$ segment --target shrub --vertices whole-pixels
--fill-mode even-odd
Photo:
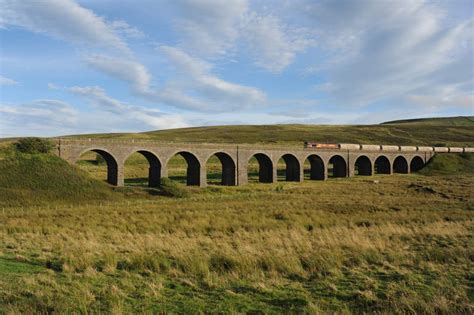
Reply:
[[[182,198],[187,197],[189,194],[186,188],[182,187],[168,178],[162,178],[160,182],[160,187],[162,192],[166,195],[171,197]]]
[[[220,273],[230,272],[231,271],[235,269],[238,265],[238,261],[235,259],[231,257],[225,255],[219,254],[214,254],[210,259],[210,270]]]
[[[106,160],[104,158],[101,154],[97,153],[96,155],[96,159],[95,161],[97,165],[102,165],[106,164]]]
[[[65,262],[61,259],[55,258],[51,259],[46,261],[46,268],[59,272],[63,271],[64,263]]]
[[[52,150],[54,146],[49,140],[45,139],[38,138],[32,137],[28,137],[30,138],[23,138],[17,141],[14,145],[17,151],[24,153],[32,154],[39,153],[48,153]]]

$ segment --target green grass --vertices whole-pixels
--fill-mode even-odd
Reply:
[[[241,187],[210,186],[204,189],[184,187],[183,182],[186,166],[182,158],[174,158],[169,164],[171,194],[145,188],[148,169],[147,161],[139,154],[132,155],[125,163],[126,188],[116,189],[104,183],[106,168],[104,164],[97,164],[93,153],[85,154],[76,168],[51,155],[22,155],[9,151],[4,141],[0,153],[0,314],[61,313],[184,313],[323,314],[327,313],[432,314],[472,314],[474,297],[472,269],[474,240],[473,209],[473,154],[439,154],[418,174],[369,176],[294,183],[260,184],[255,182]],[[271,137],[276,143],[318,134],[309,126],[246,126],[242,127],[218,127],[215,136],[224,141],[222,130],[229,130],[229,140],[257,142]],[[330,126],[335,134],[361,138],[387,137],[406,123],[378,134],[375,130],[381,126]],[[160,137],[177,139],[196,132],[193,136],[211,140],[212,127],[176,130]],[[462,143],[472,128],[455,126],[453,130],[445,126],[445,143]],[[217,183],[220,176],[220,166],[216,158],[207,164],[209,183]],[[430,131],[417,125],[409,128],[411,134]],[[250,170],[255,180],[256,166],[253,160]],[[233,131],[242,133],[242,139],[234,138]],[[181,198],[170,197],[178,191]],[[280,163],[279,180],[283,178]]]
[[[381,124],[411,124],[427,126],[433,125],[456,126],[465,126],[472,127],[474,123],[474,116],[459,116],[457,117],[448,117],[430,118],[414,119],[398,120],[385,122]]]
[[[474,121],[472,117],[458,117],[460,118],[418,120],[414,122],[407,121],[406,123],[398,122],[376,125],[266,125],[218,126],[175,129],[145,132],[141,133],[103,134],[70,136],[76,138],[132,139],[141,139],[180,142],[243,143],[291,143],[297,145],[302,145],[304,141],[311,141],[327,143],[363,143],[407,145],[430,145],[474,146]]]
[[[125,200],[102,203],[98,201],[71,207],[8,208],[1,214],[0,227],[0,312],[32,313],[45,312],[107,312],[122,313],[145,312],[179,313],[222,312],[306,313],[315,314],[322,312],[441,313],[450,314],[469,313],[472,301],[471,267],[473,239],[472,211],[474,206],[471,194],[464,188],[474,185],[472,176],[432,176],[399,175],[354,178],[322,182],[284,183],[273,185],[252,184],[244,187],[211,187],[201,190],[191,190],[189,197],[177,199],[165,197],[143,200]],[[26,272],[28,264],[32,265],[32,272]]]
[[[428,175],[438,175],[461,174],[474,174],[474,153],[465,153],[463,154],[438,154],[427,164],[425,168],[420,171],[421,174]]]
[[[43,154],[30,155],[17,153],[4,158],[0,162],[0,206],[23,205],[58,204],[82,202],[86,200],[112,200],[117,197],[108,185],[100,181],[91,178],[89,174],[76,167],[70,165],[65,161],[55,156]]]

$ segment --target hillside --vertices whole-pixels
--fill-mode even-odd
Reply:
[[[398,124],[412,124],[428,126],[434,125],[455,126],[474,126],[474,116],[458,116],[456,117],[447,117],[427,118],[411,119],[399,120],[384,122],[381,124],[383,125],[391,124],[389,125]]]
[[[434,156],[420,172],[420,174],[425,175],[441,175],[470,174],[474,174],[474,154],[470,153],[471,154],[466,153],[462,154],[438,154]]]
[[[377,143],[408,145],[430,145],[474,146],[474,120],[470,117],[459,117],[455,118],[444,118],[424,119],[409,121],[390,122],[377,125],[300,125],[296,124],[280,125],[243,125],[199,127],[163,130],[138,133],[119,133],[105,134],[73,135],[67,137],[78,138],[132,139],[144,139],[162,141],[187,142],[253,143],[291,143],[300,145],[304,141],[310,141],[330,143]]]
[[[106,183],[92,178],[90,175],[76,167],[71,166],[65,161],[53,155],[39,154],[30,155],[26,154],[16,154],[4,158],[0,160],[0,200],[0,206],[27,205],[34,205],[50,203],[59,204],[67,204],[84,202],[85,201],[112,200],[118,197]]]

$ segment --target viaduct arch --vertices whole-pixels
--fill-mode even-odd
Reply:
[[[221,165],[221,185],[228,186],[236,186],[236,163],[229,153],[223,152],[215,152],[206,158],[206,162],[205,164],[207,170],[207,161],[213,156],[217,157]]]
[[[120,185],[119,181],[118,164],[117,160],[113,154],[104,149],[99,148],[95,148],[91,148],[81,151],[74,162],[80,158],[83,155],[88,152],[94,152],[102,157],[106,163],[107,167],[107,177],[106,181],[110,184],[116,186]]]
[[[319,155],[315,154],[309,154],[305,159],[305,161],[308,160],[310,165],[309,174],[309,179],[312,180],[324,180],[327,176],[327,170],[326,165],[324,161]],[[304,166],[304,161],[303,164]]]
[[[294,155],[290,153],[285,153],[287,154],[282,155],[279,160],[281,159],[284,161],[285,165],[285,180],[288,181],[296,181],[296,182],[300,181],[301,172],[301,168],[300,163],[297,157]]]
[[[373,174],[373,164],[371,160],[365,155],[360,155],[355,161],[354,171],[355,171],[357,176],[358,175],[369,176]]]
[[[124,165],[127,158],[134,153],[138,153],[144,156],[149,163],[148,176],[148,183],[150,187],[158,187],[161,177],[168,177],[168,164],[171,158],[176,155],[182,156],[186,162],[186,184],[203,187],[207,186],[207,162],[214,155],[220,162],[222,168],[220,183],[227,186],[242,185],[248,183],[249,173],[249,162],[254,157],[258,166],[258,181],[264,183],[275,183],[277,179],[277,170],[278,162],[281,158],[285,164],[285,181],[303,182],[306,173],[308,180],[324,180],[330,177],[349,177],[357,175],[369,176],[376,174],[386,174],[399,173],[406,174],[420,170],[436,153],[463,152],[474,152],[472,148],[405,147],[401,146],[367,146],[351,145],[349,149],[336,148],[332,149],[319,149],[295,147],[279,147],[271,145],[196,144],[165,143],[129,140],[119,141],[115,140],[85,139],[76,140],[68,139],[58,139],[56,145],[56,153],[62,158],[69,162],[74,164],[84,152],[92,151],[102,156],[107,163],[107,182],[112,185],[120,186],[124,185]],[[309,167],[305,168],[305,162],[309,162]]]

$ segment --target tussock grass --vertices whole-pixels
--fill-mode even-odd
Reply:
[[[34,205],[52,203],[58,204],[83,202],[89,200],[112,200],[119,196],[113,193],[112,189],[106,184],[91,178],[88,174],[75,167],[71,166],[65,161],[55,156],[47,154],[27,154],[16,153],[5,156],[0,162],[0,206],[23,205]]]
[[[86,154],[76,168],[50,155],[19,155],[0,144],[0,313],[119,313],[274,313],[315,314],[333,313],[426,314],[473,314],[472,268],[474,241],[472,155],[438,155],[421,173],[425,174],[362,177],[323,181],[307,181],[303,183],[251,184],[240,187],[211,186],[205,189],[185,188],[186,198],[165,197],[161,191],[140,187],[113,188],[103,182],[106,168],[93,154]],[[319,140],[321,130],[325,142],[372,142],[429,144],[436,139],[449,144],[472,144],[472,129],[450,121],[451,127],[428,127],[410,123],[385,126],[259,126],[227,127],[215,127],[166,131],[132,136],[179,140],[185,137],[200,141],[213,135],[212,141],[238,142]],[[148,163],[139,155],[134,155],[126,163],[125,172],[129,186],[146,186]],[[186,166],[181,158],[170,161],[170,188],[182,189]],[[220,165],[215,158],[208,163],[208,182],[219,183]],[[255,179],[257,165],[251,161],[250,180]]]
[[[258,310],[266,312],[322,313],[326,312],[433,313],[457,314],[472,312],[472,292],[469,288],[473,241],[472,211],[474,207],[471,193],[464,188],[474,184],[471,176],[446,177],[436,176],[397,175],[377,177],[378,185],[369,177],[321,182],[281,183],[274,185],[251,184],[244,187],[224,187],[205,189],[184,199],[164,198],[131,201],[127,200],[81,205],[55,210],[42,207],[20,211],[16,208],[7,208],[0,216],[0,288],[1,310],[7,312],[166,312],[194,313],[203,312],[249,312]],[[27,264],[35,268],[33,272],[23,267]]]
[[[420,172],[421,174],[426,175],[436,175],[463,174],[474,174],[474,153],[465,153],[463,154],[439,154],[434,157]]]
[[[243,143],[282,143],[302,146],[304,141],[311,141],[327,143],[354,143],[408,145],[423,145],[474,146],[474,117],[453,117],[444,119],[422,119],[414,121],[405,121],[374,125],[301,125],[297,124],[279,125],[256,125],[222,126],[201,127],[163,130],[138,133],[97,134],[70,136],[74,138],[134,139],[142,139],[180,142]]]

